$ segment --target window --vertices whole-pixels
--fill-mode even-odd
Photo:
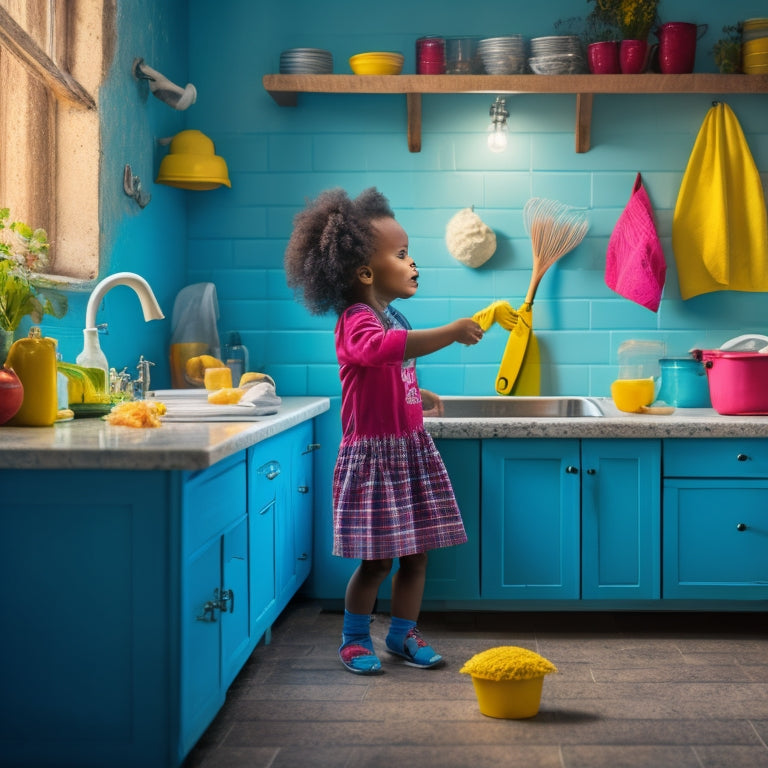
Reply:
[[[98,105],[98,89],[108,65],[114,43],[114,0],[0,0],[0,181],[0,207],[10,207],[12,218],[46,229],[51,243],[49,272],[73,282],[96,279],[99,266],[99,171],[100,139]]]

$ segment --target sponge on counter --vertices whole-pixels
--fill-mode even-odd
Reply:
[[[227,366],[221,367],[209,367],[205,369],[204,376],[204,385],[206,390],[211,391],[218,390],[224,388],[232,388],[232,376],[231,371]]]

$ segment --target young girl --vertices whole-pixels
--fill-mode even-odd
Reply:
[[[423,427],[423,408],[439,408],[439,398],[418,388],[414,359],[458,342],[468,345],[478,343],[484,331],[469,317],[430,330],[412,330],[403,315],[389,305],[396,299],[407,299],[417,292],[419,273],[408,251],[408,239],[384,196],[371,187],[352,201],[342,189],[325,191],[294,219],[294,229],[285,256],[287,281],[313,315],[333,310],[338,314],[335,336],[342,388],[342,437],[333,483],[334,555],[362,560],[347,585],[340,660],[346,669],[357,674],[375,674],[382,669],[370,638],[370,618],[380,586],[390,572],[395,557],[400,565],[392,579],[391,622],[386,640],[387,650],[414,667],[433,668],[443,659],[420,635],[417,626],[425,581],[428,550],[463,543],[467,539],[449,479],[433,441]]]

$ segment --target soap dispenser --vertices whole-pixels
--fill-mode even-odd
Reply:
[[[50,426],[56,421],[58,413],[56,343],[53,338],[42,337],[40,327],[34,326],[30,329],[28,338],[17,339],[10,348],[6,362],[6,366],[13,369],[20,380],[24,390],[24,397],[20,410],[6,423],[12,426]]]
[[[229,334],[228,342],[225,346],[225,365],[230,369],[234,386],[237,386],[242,375],[248,371],[249,361],[248,349],[242,344],[240,333],[235,331]]]

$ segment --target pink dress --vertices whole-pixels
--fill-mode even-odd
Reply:
[[[447,472],[431,437],[424,429],[421,396],[416,377],[414,360],[403,361],[408,325],[401,313],[389,308],[386,313],[387,328],[371,307],[356,303],[344,311],[336,326],[336,347],[342,385],[342,440],[335,468],[333,485],[334,529],[333,554],[348,558],[371,559],[393,558],[464,543],[467,538]]]

